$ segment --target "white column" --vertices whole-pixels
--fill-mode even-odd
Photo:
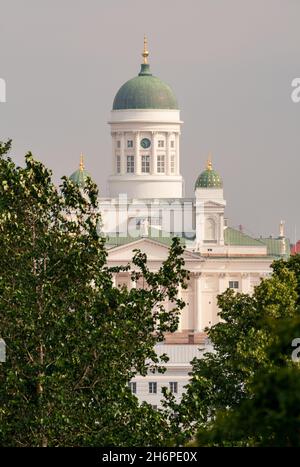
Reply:
[[[169,132],[167,132],[166,135],[166,175],[170,175],[171,171],[170,151],[170,137],[171,133]]]
[[[121,175],[124,175],[126,172],[126,168],[125,151],[125,135],[123,131],[121,134],[120,132],[120,146],[121,146],[120,150],[121,160]]]
[[[204,215],[204,202],[201,200],[197,200],[196,198],[196,241],[197,249],[198,249],[203,245],[204,239],[204,220],[205,222]]]
[[[116,153],[117,143],[116,132],[111,132],[112,140],[112,174],[114,175],[117,173],[116,168]]]
[[[182,330],[182,316],[183,310],[180,310],[178,326],[178,330],[176,331],[181,332]],[[178,290],[177,297],[178,299],[182,299],[182,288],[180,284],[178,286]]]
[[[241,292],[244,293],[249,294],[251,292],[250,279],[250,274],[246,273],[244,273],[242,274],[241,283]]]
[[[137,132],[135,132],[135,174],[140,175],[141,173],[141,169],[140,150],[140,134],[137,130]]]
[[[220,218],[220,236],[219,241],[220,245],[224,245],[224,215],[221,215]]]
[[[195,273],[194,277],[195,291],[195,296],[194,317],[194,328],[195,332],[199,332],[203,331],[203,320],[202,299],[202,274],[200,273]]]
[[[220,273],[219,276],[219,294],[221,294],[225,292],[228,288],[229,285],[228,276],[226,273]],[[216,321],[223,322],[225,321],[218,315],[217,314]],[[219,307],[218,309],[217,307],[218,312],[220,311]]]
[[[176,160],[175,167],[175,172],[178,176],[180,173],[180,161],[179,152],[180,148],[179,147],[179,142],[180,134],[179,132],[175,134],[175,145],[176,149],[175,160]]]
[[[117,285],[117,274],[112,274],[112,283],[113,287],[116,287]]]
[[[151,161],[151,174],[157,174],[157,141],[156,132],[152,132],[152,142]]]
[[[223,273],[219,274],[219,294],[220,294],[224,293],[227,289],[229,285],[228,281],[228,277],[226,273]]]

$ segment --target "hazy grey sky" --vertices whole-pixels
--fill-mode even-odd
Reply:
[[[139,73],[144,32],[148,35],[152,72],[171,85],[177,95],[184,123],[181,140],[181,165],[186,184],[186,195],[192,195],[195,178],[204,167],[208,151],[212,151],[214,166],[223,177],[228,216],[233,227],[241,224],[253,234],[277,234],[280,219],[286,220],[288,233],[293,241],[295,225],[300,239],[299,199],[300,105],[291,101],[291,81],[300,75],[300,0],[38,0],[0,0],[0,77],[7,81],[7,104],[0,103],[0,139],[13,138],[15,159],[21,165],[25,151],[32,150],[35,156],[53,169],[56,182],[63,175],[72,173],[78,166],[80,151],[86,153],[86,166],[99,186],[102,195],[108,194],[106,181],[111,169],[110,129],[107,124],[114,96],[122,83]]]

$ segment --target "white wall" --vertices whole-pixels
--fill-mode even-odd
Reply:
[[[180,143],[179,145],[181,123],[179,110],[160,110],[134,109],[132,110],[120,110],[112,111],[110,121],[112,141],[112,173],[108,181],[110,197],[114,197],[121,193],[126,193],[128,197],[139,198],[170,198],[174,197],[181,198],[183,182],[180,173]],[[149,173],[142,173],[142,155],[148,156],[150,163]],[[127,156],[133,156],[134,168],[132,173],[127,173]],[[163,173],[158,170],[158,156],[164,156],[164,168]],[[149,148],[142,148],[140,144],[143,138],[149,139],[151,143]],[[127,140],[133,140],[132,148],[127,147]],[[158,140],[164,141],[164,147],[159,147]],[[120,167],[119,167],[116,160],[120,160]]]
[[[182,197],[182,176],[175,176],[155,175],[157,176],[145,175],[136,176],[134,175],[127,175],[125,176],[111,176],[109,179],[110,194],[112,197],[116,197],[120,194],[126,194],[130,198],[170,198],[174,197],[178,198]]]

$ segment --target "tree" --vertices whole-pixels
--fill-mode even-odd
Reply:
[[[293,361],[291,357],[293,349],[291,345],[296,336],[300,337],[300,317],[296,316],[272,324],[274,338],[268,348],[268,356],[270,363],[268,368],[258,369],[248,387],[248,397],[242,400],[240,404],[230,409],[218,411],[215,419],[204,429],[200,429],[197,434],[198,445],[229,446],[253,446],[300,447],[300,369],[298,361]]]
[[[127,387],[128,381],[138,373],[144,375],[151,370],[162,371],[161,363],[154,350],[154,345],[163,339],[163,333],[176,331],[179,311],[185,304],[177,298],[178,285],[184,286],[188,274],[183,268],[182,248],[177,239],[173,240],[169,256],[157,273],[149,272],[146,255],[137,250],[132,261],[133,269],[127,268],[134,280],[142,274],[147,285],[145,289],[114,288],[111,274],[122,268],[109,269],[106,264],[105,238],[98,235],[99,215],[96,186],[89,178],[84,192],[64,176],[60,190],[52,183],[50,171],[28,153],[25,158],[25,168],[17,167],[8,155],[11,145],[11,141],[0,145],[0,335],[7,343],[7,362],[0,365],[0,446],[97,446],[114,445],[125,446],[162,444],[168,435],[168,423],[161,412],[154,412],[147,403],[140,406]],[[170,312],[163,306],[167,298],[174,304]]]
[[[300,254],[295,254],[297,255],[293,255],[287,260],[285,260],[281,259],[274,262],[272,266],[274,272],[278,274],[282,269],[286,268],[294,273],[297,284],[296,289],[298,298],[297,299],[297,305],[300,305]]]
[[[198,433],[198,443],[204,444],[249,443],[250,435],[242,428],[248,424],[249,419],[246,415],[259,387],[268,390],[261,377],[276,376],[276,371],[285,361],[287,371],[295,372],[295,367],[288,364],[291,358],[291,343],[293,331],[289,335],[288,355],[280,359],[276,358],[272,350],[278,346],[279,338],[277,333],[282,325],[297,318],[297,282],[294,271],[289,268],[275,264],[273,277],[264,280],[256,287],[252,296],[228,290],[217,298],[222,321],[207,331],[214,347],[214,352],[206,353],[203,359],[194,359],[190,383],[180,405],[177,405],[170,397],[168,402],[172,410],[178,414],[173,423],[172,428],[176,442],[181,444],[191,439]],[[228,427],[233,416],[240,407],[244,408],[244,423],[240,425],[240,417],[236,426],[240,431],[229,431]],[[257,426],[253,421],[252,430],[259,433],[258,415],[256,416]],[[234,438],[230,438],[229,433],[235,433]],[[241,437],[241,429],[245,435]],[[222,440],[220,425],[222,429]]]

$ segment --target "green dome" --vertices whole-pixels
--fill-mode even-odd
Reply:
[[[151,74],[149,64],[141,64],[141,70],[138,76],[128,81],[120,88],[115,97],[113,104],[113,110],[134,109],[178,109],[178,104],[174,93],[170,87],[158,78]]]
[[[84,170],[83,154],[81,154],[80,158],[80,162],[79,169],[74,172],[69,178],[77,185],[81,188],[84,188],[86,183],[86,181],[89,176],[88,172]]]
[[[211,162],[209,162],[206,170],[201,173],[197,179],[195,185],[195,189],[200,188],[222,188],[223,186],[223,182],[219,174],[214,170],[212,168]]]
[[[86,181],[89,176],[89,174],[84,170],[79,169],[73,173],[72,174],[69,178],[77,185],[81,188],[84,188],[85,186]]]

